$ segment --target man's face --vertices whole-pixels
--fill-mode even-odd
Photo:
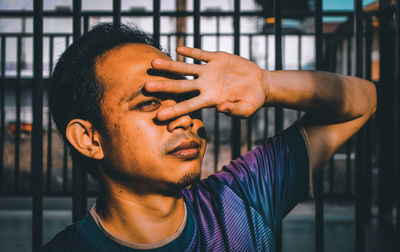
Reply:
[[[176,189],[199,178],[201,162],[204,155],[206,143],[204,132],[204,125],[202,121],[191,116],[186,115],[164,122],[156,121],[156,113],[161,109],[173,105],[184,97],[170,94],[148,94],[143,87],[146,81],[169,79],[168,75],[151,72],[151,61],[156,58],[169,58],[154,47],[142,44],[127,44],[106,52],[96,64],[96,73],[105,86],[105,92],[101,107],[103,117],[108,137],[103,137],[101,142],[104,154],[104,161],[106,165],[102,168],[107,177],[118,183],[131,186],[137,190],[143,190],[143,194],[150,190],[159,191]]]

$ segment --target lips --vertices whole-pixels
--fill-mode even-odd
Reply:
[[[178,158],[185,159],[192,159],[198,157],[200,153],[200,144],[197,142],[193,140],[190,141],[182,142],[170,150],[167,154],[174,156]]]

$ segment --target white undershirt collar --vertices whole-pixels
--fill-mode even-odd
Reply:
[[[170,236],[160,241],[154,243],[146,244],[138,244],[119,238],[106,229],[96,211],[96,203],[94,203],[90,210],[90,213],[94,220],[97,225],[107,237],[116,242],[124,246],[136,249],[152,249],[159,248],[169,243],[175,239],[181,234],[184,229],[186,225],[187,219],[187,214],[186,203],[184,210],[185,208],[184,218],[181,225],[180,226],[176,232]]]

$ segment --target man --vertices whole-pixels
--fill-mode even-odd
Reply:
[[[299,202],[310,198],[313,171],[328,161],[337,149],[356,133],[376,110],[376,91],[374,85],[365,80],[330,73],[307,71],[265,71],[246,59],[223,52],[208,52],[198,49],[183,47],[176,49],[179,54],[206,62],[203,66],[172,61],[154,43],[151,37],[135,28],[124,26],[116,28],[109,24],[100,24],[72,44],[61,57],[53,74],[53,81],[49,88],[49,105],[55,122],[63,138],[70,146],[72,156],[79,166],[86,169],[101,182],[101,194],[86,218],[68,227],[45,246],[48,251],[274,251],[281,219]],[[261,107],[277,105],[306,111],[305,116],[287,129],[268,139],[261,145],[228,164],[219,172],[199,182],[200,167],[206,144],[203,122],[196,116],[196,111],[206,107],[215,107],[221,113],[247,118]],[[184,80],[185,75],[197,76],[192,80]]]

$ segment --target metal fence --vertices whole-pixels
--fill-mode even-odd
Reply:
[[[54,127],[47,110],[45,88],[54,65],[54,43],[64,43],[66,47],[92,25],[90,17],[112,17],[115,25],[120,25],[121,17],[152,17],[154,37],[157,43],[164,43],[171,54],[171,44],[181,37],[193,41],[192,46],[202,49],[202,41],[210,38],[215,39],[215,49],[219,50],[224,37],[232,38],[233,54],[244,55],[259,64],[259,52],[253,52],[253,42],[259,40],[266,45],[263,57],[265,69],[281,70],[284,65],[284,43],[287,36],[297,37],[298,69],[316,69],[353,75],[375,81],[378,91],[378,109],[376,114],[338,153],[344,157],[341,165],[334,157],[318,175],[315,184],[315,251],[324,251],[324,201],[329,200],[348,200],[356,202],[355,221],[355,236],[356,252],[365,251],[365,226],[371,218],[372,198],[372,171],[378,170],[378,194],[376,204],[379,210],[379,220],[396,226],[397,237],[400,237],[399,224],[400,209],[399,134],[399,94],[400,76],[399,1],[379,0],[379,10],[363,11],[362,0],[354,0],[354,11],[322,11],[322,0],[316,0],[314,11],[299,13],[283,9],[281,0],[273,0],[273,10],[255,11],[241,11],[240,0],[234,0],[234,11],[200,11],[200,0],[193,0],[193,11],[160,11],[160,0],[153,0],[153,11],[137,10],[121,11],[121,1],[113,0],[113,11],[82,11],[82,0],[73,0],[73,11],[43,11],[43,0],[34,0],[33,11],[0,11],[0,18],[33,18],[33,33],[1,33],[0,126],[0,197],[28,196],[33,198],[32,215],[32,239],[34,252],[41,249],[43,237],[43,197],[72,197],[73,221],[81,219],[87,211],[87,196],[96,194],[96,186],[88,188],[88,178],[84,170],[71,163],[66,148],[54,134]],[[283,130],[288,110],[279,107],[262,109],[249,119],[231,118],[230,141],[231,158],[237,158],[244,150],[248,150],[265,138]],[[212,143],[214,156],[213,169],[217,172],[221,145],[224,140],[221,131],[221,120],[228,120],[213,110],[209,110],[213,119],[212,135],[209,139]],[[193,32],[162,33],[160,27],[161,17],[193,18]],[[281,20],[295,16],[314,17],[314,30],[308,33],[283,29]],[[73,33],[43,33],[43,20],[48,17],[59,18],[70,18],[73,23]],[[275,18],[270,30],[266,27],[262,32],[244,33],[240,31],[241,19],[247,17]],[[33,75],[23,74],[22,47],[23,42],[31,42],[33,46]],[[315,57],[314,64],[306,66],[301,63],[305,53],[302,49],[302,42],[305,37],[314,38]],[[334,33],[323,34],[323,17],[348,17]],[[6,72],[8,43],[16,43],[16,57],[15,74],[7,76]],[[30,89],[32,102],[28,107],[32,112],[32,124],[23,121],[23,93]],[[200,33],[200,18],[211,18],[215,20],[215,33]],[[376,80],[372,79],[373,47],[379,48],[379,74]],[[335,187],[335,169],[339,166],[344,167],[345,183],[344,189]],[[220,21],[228,17],[233,18],[233,32],[221,32]],[[15,111],[6,111],[5,102],[11,93],[15,101]],[[12,170],[6,169],[7,151],[13,151]],[[274,57],[274,66],[270,66],[269,43],[273,43]],[[48,65],[44,66],[43,50],[48,52]],[[53,180],[56,171],[62,179],[57,185]],[[248,43],[248,53],[240,50],[244,42]],[[30,157],[24,151],[30,143]],[[14,116],[12,122],[5,117],[10,114]],[[302,113],[297,112],[295,118],[301,117]],[[55,154],[55,145],[61,149]],[[280,236],[278,250],[282,249]],[[268,129],[272,123],[273,133]],[[60,169],[55,171],[55,162]],[[22,168],[30,162],[30,167]],[[255,126],[261,123],[262,127]],[[25,180],[30,181],[28,186]]]

